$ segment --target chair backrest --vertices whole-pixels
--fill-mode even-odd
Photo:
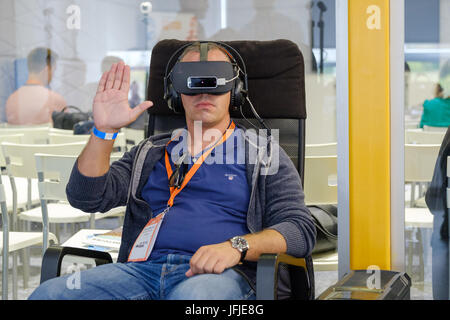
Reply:
[[[430,126],[424,125],[423,129],[425,130],[423,131],[428,131],[443,132],[441,131],[446,132],[448,128],[449,127],[440,127]]]
[[[79,142],[87,142],[90,136],[90,134],[76,135],[72,135],[56,133],[49,133],[49,143],[52,144],[61,144]]]
[[[72,135],[74,134],[73,130],[66,129],[54,128],[49,128],[49,133],[55,133],[59,134]]]
[[[441,145],[439,144],[405,144],[405,182],[431,182],[434,170],[434,169]]]
[[[66,193],[66,186],[68,182],[74,165],[78,155],[70,155],[52,154],[36,153],[34,156],[37,176],[39,180],[38,184],[39,190],[39,195],[41,200],[56,200],[63,201],[67,200]],[[112,155],[110,156],[111,162],[117,161],[120,157]]]
[[[86,144],[85,142],[81,142],[64,144],[53,144],[55,145],[46,144],[40,145],[16,144],[5,142],[1,144],[4,156],[5,156],[6,164],[8,175],[15,177],[33,178],[37,178],[34,154],[39,153],[66,155],[79,155]]]
[[[91,135],[89,134],[74,135],[55,133],[49,133],[48,136],[50,145],[51,144],[63,144],[79,142],[84,142],[86,143],[89,139]],[[125,138],[125,134],[121,132],[117,136],[114,142],[114,147],[118,147],[124,150],[125,150],[126,143]]]
[[[241,69],[246,71],[248,83],[248,93],[251,104],[246,100],[240,110],[230,110],[230,116],[236,123],[248,128],[252,128],[248,121],[260,128],[251,106],[273,131],[278,130],[279,144],[286,152],[293,162],[298,171],[302,184],[304,183],[305,152],[305,128],[306,110],[304,58],[298,47],[294,42],[283,39],[270,41],[224,41],[225,44],[235,49],[243,59],[245,66],[241,62],[239,58],[235,57]],[[164,132],[168,132],[186,125],[184,115],[177,115],[169,109],[167,103],[164,99],[164,78],[166,74],[166,68],[170,58],[181,46],[186,45],[189,41],[169,40],[162,40],[153,47],[146,98],[154,103],[153,107],[148,109],[149,117],[147,136],[150,136],[158,132],[158,125],[162,126]],[[314,274],[311,256],[306,257],[308,267],[308,278],[310,287],[314,288]],[[308,294],[314,295],[313,288]],[[296,284],[294,276],[290,279]],[[174,62],[179,57],[173,57]]]
[[[0,128],[0,135],[23,134],[22,143],[29,144],[43,144],[48,143],[49,127],[41,126],[35,127],[29,127],[13,128],[7,127],[9,128]]]
[[[52,127],[52,123],[48,123],[32,125],[21,125],[11,124],[4,122],[5,123],[0,123],[0,128],[28,128],[30,129],[42,127]]]
[[[305,200],[306,205],[318,205],[337,204],[337,156],[305,156],[305,180],[304,184]]]
[[[10,135],[0,135],[0,144],[4,142],[7,142],[19,144],[22,143],[24,135],[22,134],[12,134]],[[6,164],[3,152],[3,151],[0,147],[0,167],[6,167]]]
[[[334,143],[313,144],[306,144],[305,151],[305,155],[306,157],[311,156],[337,156],[337,142],[332,142]]]
[[[421,129],[409,129],[405,130],[405,143],[408,144],[441,144],[443,140],[446,133],[446,131],[425,131]]]
[[[122,131],[124,133],[127,146],[133,146],[139,144],[145,137],[145,133],[143,129],[138,129],[128,128],[126,127],[121,129],[121,133]]]
[[[305,141],[305,129],[306,109],[304,59],[297,45],[290,40],[275,40],[271,41],[224,41],[224,43],[234,48],[243,58],[248,77],[248,86],[249,96],[256,111],[272,130],[279,129],[280,146],[288,153],[303,180]],[[184,115],[176,115],[168,107],[164,98],[164,78],[167,63],[174,52],[189,41],[169,40],[162,40],[153,48],[150,69],[150,76],[147,91],[147,98],[154,102],[154,106],[148,109],[149,115],[148,136],[162,132],[168,132],[186,125]],[[243,118],[243,115],[253,123],[260,127],[251,110],[250,104],[246,101],[242,108],[242,115],[239,110],[229,112],[232,118],[238,124],[252,128]],[[277,91],[281,94],[272,94]]]

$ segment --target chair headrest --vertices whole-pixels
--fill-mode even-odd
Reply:
[[[297,119],[306,119],[304,60],[303,56],[298,47],[293,41],[281,39],[269,41],[223,41],[227,44],[237,50],[242,57],[246,65],[248,81],[248,95],[255,109],[262,118]],[[153,101],[154,105],[148,112],[154,115],[172,115],[173,113],[168,107],[164,98],[164,77],[167,63],[169,59],[176,50],[191,41],[183,41],[170,39],[158,42],[152,50],[149,81],[147,89],[147,99]],[[243,107],[243,114],[249,118],[254,118],[247,100]],[[240,111],[230,113],[232,118],[242,118]]]

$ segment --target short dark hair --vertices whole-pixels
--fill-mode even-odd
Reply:
[[[27,59],[28,71],[32,73],[38,73],[43,70],[47,66],[54,66],[58,57],[58,55],[49,48],[39,47],[32,50],[28,55]]]
[[[178,59],[180,61],[190,52],[200,52],[200,42],[195,42],[185,48],[181,54]],[[208,52],[213,49],[219,50],[223,52],[227,57],[231,62],[229,54],[226,49],[219,44],[214,42],[208,42],[207,45]]]

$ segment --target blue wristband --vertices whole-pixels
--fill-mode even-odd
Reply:
[[[99,131],[94,125],[93,129],[93,133],[95,136],[104,140],[114,140],[117,136],[118,132],[112,133],[107,133]]]

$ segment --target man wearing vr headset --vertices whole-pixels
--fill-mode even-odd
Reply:
[[[110,71],[102,75],[93,107],[95,129],[87,145],[75,164],[67,189],[68,199],[73,206],[88,212],[103,212],[120,205],[127,205],[118,263],[103,265],[80,273],[80,290],[69,290],[66,285],[67,276],[46,281],[31,295],[30,299],[255,299],[256,261],[262,253],[286,253],[300,257],[308,256],[314,247],[316,231],[308,210],[305,205],[299,176],[290,159],[280,150],[279,168],[275,174],[262,177],[258,170],[262,170],[263,163],[208,164],[205,160],[215,152],[216,158],[220,147],[244,138],[244,129],[236,127],[230,116],[229,109],[233,104],[235,84],[238,74],[223,63],[231,65],[229,52],[216,44],[194,44],[185,49],[170,75],[175,91],[168,94],[168,104],[173,107],[174,99],[180,98],[185,114],[189,140],[165,134],[148,138],[110,166],[110,157],[116,133],[154,104],[148,100],[133,109],[129,107],[127,99],[130,75],[129,67],[121,63],[113,65]],[[182,174],[180,163],[172,159],[174,148],[182,144],[183,156],[192,159]],[[246,152],[240,144],[230,149],[234,152]],[[221,135],[211,135],[205,140],[208,130],[217,130]],[[204,62],[201,76],[193,71]],[[200,134],[194,127],[201,124]]]

